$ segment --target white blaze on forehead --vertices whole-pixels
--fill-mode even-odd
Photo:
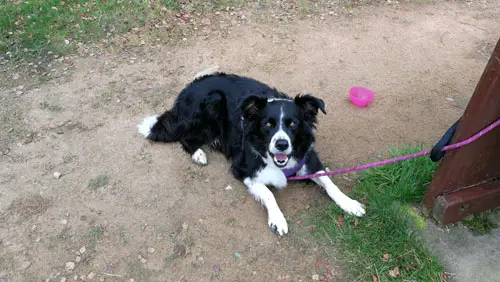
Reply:
[[[283,131],[284,119],[285,114],[284,111],[283,106],[280,107],[280,112],[279,129],[273,136],[271,139],[269,149],[270,147],[270,152],[273,154],[287,154],[287,155],[291,154],[292,150],[293,150],[290,138],[287,133]],[[278,150],[275,146],[277,140],[281,140],[279,139],[283,139],[288,142],[289,146],[286,151],[282,151]]]
[[[271,97],[273,98],[268,98],[267,101],[269,103],[278,101],[291,102],[295,102],[291,99],[287,98],[283,98]]]

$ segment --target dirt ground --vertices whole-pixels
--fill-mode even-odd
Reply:
[[[500,34],[500,2],[441,2],[423,5],[405,4],[358,8],[346,15],[327,13],[290,21],[255,19],[249,11],[246,21],[231,25],[226,33],[218,33],[215,28],[205,37],[191,36],[177,46],[150,46],[69,59],[72,69],[67,75],[40,83],[29,80],[21,74],[1,72],[14,86],[1,86],[0,115],[2,122],[0,134],[0,281],[134,281],[219,281],[310,281],[313,274],[324,275],[325,279],[342,281],[346,279],[336,250],[322,248],[313,238],[310,225],[298,222],[310,206],[330,201],[319,189],[295,182],[276,197],[290,224],[291,233],[280,239],[268,230],[265,210],[247,194],[243,185],[231,178],[228,161],[214,153],[209,153],[209,166],[197,167],[178,145],[151,144],[139,136],[136,126],[145,116],[161,112],[172,104],[176,95],[196,72],[214,65],[221,65],[221,70],[257,78],[293,95],[306,91],[325,99],[328,115],[320,117],[317,146],[322,157],[332,170],[385,156],[388,146],[418,142],[433,143],[462,113]],[[363,85],[375,90],[376,98],[368,109],[355,108],[347,101],[348,89],[355,85]],[[339,176],[334,179],[343,188],[349,185],[349,178]]]

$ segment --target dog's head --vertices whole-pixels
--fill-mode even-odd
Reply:
[[[326,114],[324,101],[308,94],[306,95],[298,95],[294,99],[288,98],[269,98],[258,96],[251,96],[245,99],[241,105],[241,109],[245,122],[249,128],[247,132],[247,138],[254,148],[264,157],[271,157],[276,166],[282,168],[286,167],[291,158],[298,159],[302,159],[314,142],[314,135],[313,131],[315,127],[317,114],[319,109]]]

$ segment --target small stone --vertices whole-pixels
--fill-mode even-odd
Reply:
[[[91,280],[95,278],[95,273],[94,272],[90,272],[87,276],[87,279]]]
[[[217,273],[221,271],[221,268],[219,264],[214,264],[212,267],[212,271],[215,273]]]
[[[48,128],[53,129],[57,128],[57,125],[52,123],[48,125]]]
[[[62,175],[62,173],[60,172],[55,172],[54,171],[53,176],[55,179],[59,179]]]
[[[225,190],[232,190],[233,189],[231,185],[227,185],[225,188]]]
[[[26,269],[30,267],[31,266],[31,262],[27,261],[23,261],[21,265],[22,269]]]
[[[137,258],[139,259],[137,260],[142,260],[144,258],[139,254]]]
[[[252,275],[256,276],[254,275],[257,275],[257,272],[255,271],[253,271],[252,274]]]
[[[102,282],[105,281],[104,277],[102,277],[98,280]]]
[[[203,18],[201,21],[202,24],[205,25],[209,25],[211,24],[211,20],[208,18]]]
[[[134,282],[136,281],[132,278],[131,278],[126,281],[128,282]]]
[[[79,263],[81,261],[81,257],[79,256],[77,256],[75,260],[76,263]]]
[[[144,264],[147,263],[147,260],[144,258],[143,258],[139,261],[142,261],[140,262]]]
[[[315,281],[319,281],[319,275],[318,274],[314,274],[313,276],[312,274],[312,280]]]
[[[183,223],[182,226],[182,227],[185,231],[186,229],[187,231],[188,225],[187,223]]]
[[[61,222],[61,224],[66,225],[67,224],[67,220],[66,219],[62,219]]]
[[[67,262],[65,265],[66,272],[67,271],[72,271],[75,267],[75,263],[73,262]]]
[[[65,277],[61,277],[60,282],[66,282],[67,280],[67,278]]]
[[[204,258],[200,256],[201,257],[198,257],[199,262],[200,261],[204,261]]]
[[[79,251],[81,255],[82,254],[86,252],[86,247],[84,246],[82,247],[81,247]]]
[[[450,102],[454,102],[455,100],[454,99],[450,97],[446,97],[445,99]]]
[[[76,281],[77,279],[78,281],[78,276],[76,274],[73,279]]]
[[[39,237],[38,238],[37,237],[35,241],[36,243],[40,242],[41,238]]]
[[[149,248],[148,249],[148,253],[153,254],[155,251],[155,249],[151,247]]]

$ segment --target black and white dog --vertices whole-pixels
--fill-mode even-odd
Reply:
[[[287,222],[267,184],[281,190],[287,186],[287,176],[324,172],[324,168],[314,149],[316,117],[319,109],[326,114],[324,101],[310,95],[299,95],[293,98],[254,79],[214,71],[205,71],[196,76],[194,80],[181,91],[172,109],[158,116],[146,117],[138,127],[140,133],[149,140],[165,142],[180,142],[183,148],[192,158],[196,164],[207,165],[207,157],[201,146],[208,145],[232,160],[232,172],[235,178],[243,182],[254,197],[264,205],[268,213],[268,224],[273,232],[282,235],[289,233]],[[345,212],[361,217],[365,212],[363,205],[343,194],[328,176],[322,176],[312,180],[325,189],[328,194]]]

